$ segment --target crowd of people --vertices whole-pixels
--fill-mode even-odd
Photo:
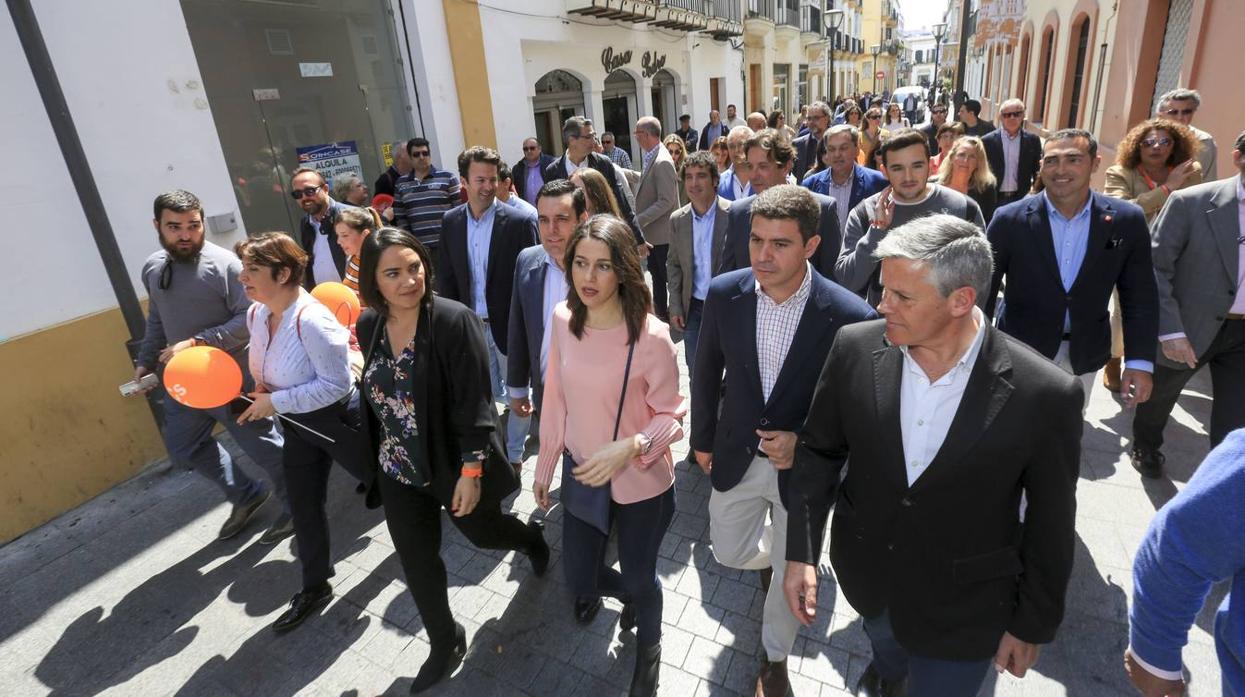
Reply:
[[[283,509],[259,542],[294,536],[304,580],[273,629],[295,629],[332,598],[326,492],[333,461],[357,480],[367,506],[382,508],[432,648],[410,688],[419,693],[440,682],[465,656],[465,633],[451,614],[440,547],[441,511],[478,548],[522,551],[541,577],[551,556],[541,523],[503,512],[502,501],[520,486],[526,447],[537,446],[532,495],[546,512],[559,465],[563,564],[577,622],[591,623],[608,596],[622,601],[619,629],[635,632],[637,650],[630,695],[654,695],[660,678],[662,593],[656,569],[659,546],[677,508],[672,446],[689,434],[688,460],[710,477],[709,531],[714,557],[726,567],[757,571],[765,594],[756,695],[788,694],[787,662],[800,627],[817,620],[818,566],[829,522],[829,560],[847,600],[863,618],[874,656],[856,689],[863,695],[972,695],[991,667],[1023,677],[1060,626],[1073,559],[1082,420],[1097,372],[1134,412],[1130,461],[1143,478],[1163,477],[1163,430],[1181,389],[1201,366],[1209,364],[1215,397],[1210,427],[1211,456],[1186,489],[1159,514],[1138,555],[1127,671],[1144,694],[1175,694],[1181,679],[1180,648],[1212,580],[1233,577],[1245,587],[1240,496],[1245,480],[1245,402],[1234,396],[1245,386],[1245,132],[1232,145],[1233,177],[1215,180],[1215,140],[1191,125],[1201,95],[1176,89],[1122,141],[1101,193],[1090,187],[1101,161],[1093,134],[1075,128],[1035,134],[1018,99],[1001,103],[997,129],[969,98],[949,123],[945,102],[931,99],[925,121],[911,92],[900,102],[870,95],[809,104],[799,115],[713,113],[699,132],[686,114],[669,134],[653,116],[634,123],[635,160],[582,115],[565,120],[557,157],[532,137],[512,167],[492,148],[472,145],[457,156],[456,173],[436,168],[426,138],[394,144],[394,164],[374,183],[374,209],[358,176],[329,183],[313,168],[293,171],[290,191],[305,212],[298,231],[254,233],[231,252],[205,240],[199,199],[181,190],[156,197],[153,220],[163,247],[142,268],[151,306],[135,377],[153,372],[184,348],[207,344],[231,353],[245,372],[240,407],[196,410],[168,399],[164,434],[171,456],[217,482],[233,507],[219,537],[236,536],[275,493]],[[1226,694],[1245,694],[1245,612],[1226,601],[1217,626]],[[347,328],[307,292],[324,282],[346,282],[367,309]],[[272,482],[251,479],[211,436],[220,422]],[[692,393],[681,395],[676,343],[682,342]],[[605,555],[616,537],[619,570]]]

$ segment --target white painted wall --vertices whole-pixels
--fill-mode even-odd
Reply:
[[[162,0],[129,0],[123,12],[111,3],[72,3],[38,0],[33,4],[87,157],[86,163],[73,163],[74,171],[93,173],[110,220],[135,286],[144,297],[138,277],[143,260],[159,246],[151,222],[151,202],[159,192],[182,187],[199,195],[209,216],[238,209],[179,3]],[[0,287],[0,341],[116,306],[117,305],[11,20],[6,10],[0,20],[0,82],[6,89],[0,103],[0,146],[14,165],[0,170],[0,206],[10,215],[10,241],[24,240],[14,247]],[[239,232],[213,240],[230,246],[242,233],[239,217]]]
[[[452,172],[457,170],[456,155],[466,147],[443,7],[441,2],[432,0],[395,0],[402,3],[405,10],[407,36],[403,38],[400,20],[395,17],[402,55],[406,56],[406,47],[401,39],[409,39],[411,54],[410,59],[416,75],[414,88],[418,90],[426,137],[431,144],[433,162],[441,168]],[[416,128],[420,124],[416,114]]]
[[[512,163],[522,157],[521,141],[535,132],[532,102],[536,80],[552,69],[563,69],[584,82],[586,115],[596,121],[596,131],[602,131],[602,91],[607,74],[600,60],[603,49],[611,47],[618,53],[630,49],[633,57],[625,68],[636,80],[640,116],[651,113],[651,79],[640,76],[642,54],[650,50],[666,56],[665,69],[675,75],[677,112],[662,129],[674,131],[679,113],[691,113],[693,126],[699,129],[707,119],[710,102],[710,78],[717,77],[725,79],[727,103],[742,103],[741,54],[724,41],[715,41],[708,35],[653,28],[649,25],[607,21],[567,14],[564,0],[499,1],[479,6],[498,146],[504,159]]]

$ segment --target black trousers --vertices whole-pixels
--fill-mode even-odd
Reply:
[[[674,486],[665,492],[649,499],[629,504],[611,503],[611,511],[618,535],[618,551],[621,574],[605,563],[608,536],[589,523],[580,520],[568,512],[563,515],[563,561],[568,584],[573,594],[588,597],[606,596],[634,603],[637,623],[636,641],[639,647],[650,647],[660,642],[663,601],[660,582],[655,571],[661,542],[672,520],[675,509]]]
[[[453,617],[449,608],[446,566],[440,556],[441,538],[441,504],[430,492],[398,482],[382,471],[377,474],[387,525],[412,595],[433,647],[442,648],[452,643],[455,634]],[[511,515],[502,513],[499,501],[488,505],[482,503],[470,514],[461,518],[450,516],[451,521],[474,546],[484,549],[514,550],[526,552],[536,544],[539,534]]]
[[[282,421],[285,438],[282,463],[287,486],[290,511],[295,531],[295,546],[302,565],[303,587],[305,591],[325,582],[334,575],[330,554],[329,526],[325,510],[328,480],[333,462],[338,462],[355,478],[362,481],[365,475],[365,446],[360,432],[359,395],[356,390],[346,403],[337,403],[309,413],[286,415],[291,419],[332,439],[334,443],[297,425]]]
[[[652,277],[654,309],[657,316],[664,321],[668,321],[668,299],[667,262],[669,247],[668,243],[661,245],[654,245],[647,258],[648,269]]]
[[[1227,320],[1203,355],[1199,358],[1197,367],[1210,366],[1213,395],[1210,430],[1211,448],[1217,446],[1231,431],[1245,426],[1245,358],[1245,320]],[[1173,408],[1185,386],[1195,373],[1196,369],[1174,369],[1156,363],[1150,400],[1137,406],[1133,424],[1133,444],[1135,448],[1153,451],[1159,450],[1163,443],[1163,432]]]

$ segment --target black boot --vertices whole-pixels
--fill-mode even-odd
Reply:
[[[410,694],[420,693],[429,689],[451,674],[461,664],[466,652],[465,629],[459,624],[455,622],[455,633],[453,642],[449,645],[443,646],[434,646],[428,658],[421,667],[410,688]]]
[[[657,693],[661,652],[660,644],[656,644],[650,647],[638,647],[635,668],[629,692],[629,697],[654,697]]]
[[[636,612],[633,602],[625,602],[619,616],[619,629],[624,632],[629,632],[635,628],[637,623]]]

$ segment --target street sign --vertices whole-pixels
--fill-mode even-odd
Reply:
[[[876,79],[880,80],[885,78],[885,72],[883,71],[878,71],[875,75]]]

